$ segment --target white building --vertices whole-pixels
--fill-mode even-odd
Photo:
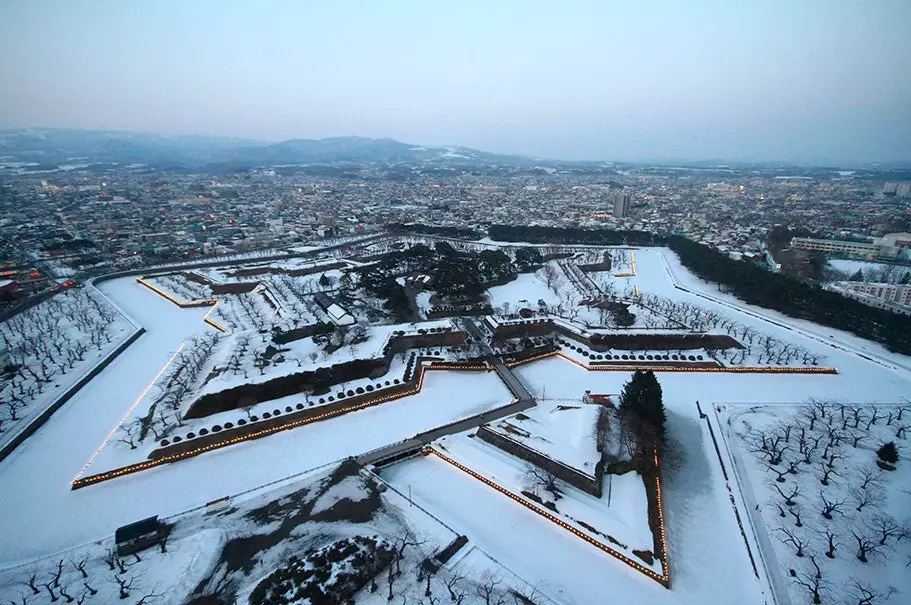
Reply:
[[[851,281],[844,281],[830,285],[829,289],[874,307],[898,313],[911,315],[911,285],[905,285],[885,283],[871,283]]]

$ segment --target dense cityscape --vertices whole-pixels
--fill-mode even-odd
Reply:
[[[866,281],[901,282],[911,257],[906,250],[911,229],[911,182],[898,180],[902,171],[836,170],[751,166],[737,168],[548,163],[519,166],[468,162],[461,165],[375,163],[257,166],[238,171],[185,167],[178,170],[138,164],[121,166],[73,161],[47,165],[34,162],[0,162],[0,229],[4,304],[70,279],[103,271],[243,253],[317,245],[334,239],[385,232],[390,226],[416,222],[483,235],[489,225],[498,224],[647,231],[658,234],[678,234],[733,255],[824,283],[853,276],[826,269],[825,256],[882,261],[895,266],[888,276],[875,279],[869,270]],[[804,241],[814,238],[858,243],[856,248],[811,246]],[[876,248],[875,239],[902,232],[888,250]],[[911,293],[892,296],[907,307]]]

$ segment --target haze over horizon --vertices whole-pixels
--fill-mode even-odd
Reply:
[[[911,22],[911,3],[903,0],[786,3],[773,1],[707,2],[692,6],[670,1],[639,2],[495,3],[468,1],[446,5],[410,1],[348,5],[283,2],[40,2],[9,1],[0,5],[0,78],[0,128],[50,127],[232,136],[271,141],[353,135],[432,145],[460,145],[487,151],[574,160],[727,160],[837,163],[911,161],[911,49],[905,34]]]

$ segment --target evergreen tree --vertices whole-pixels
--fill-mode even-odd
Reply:
[[[894,442],[890,441],[882,445],[877,451],[878,457],[885,462],[893,464],[897,463],[899,458],[897,448]]]
[[[520,271],[526,271],[537,265],[543,264],[543,257],[537,248],[531,247],[519,247],[515,253],[515,263]]]
[[[904,285],[906,285],[911,284],[911,272],[907,271],[906,271],[901,279],[900,278],[899,284]]]
[[[851,277],[849,281],[864,281],[864,278],[863,273],[861,269],[858,269]]]
[[[349,272],[345,271],[340,277],[338,285],[339,286],[338,295],[339,302],[344,305],[350,304],[352,300],[353,284],[352,278]]]
[[[655,432],[660,442],[664,439],[666,416],[662,400],[662,389],[653,372],[637,370],[629,382],[624,385],[620,400],[620,412],[631,420],[633,425],[640,434]]]

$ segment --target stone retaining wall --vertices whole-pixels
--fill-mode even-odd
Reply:
[[[602,495],[603,462],[599,461],[596,466],[594,477],[552,459],[524,445],[490,429],[485,424],[478,428],[477,437],[497,447],[546,471],[553,473],[556,477],[577,488],[598,498]]]

